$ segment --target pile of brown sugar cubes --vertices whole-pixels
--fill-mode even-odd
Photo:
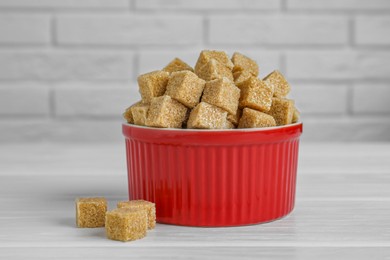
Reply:
[[[194,69],[177,57],[161,70],[143,74],[138,77],[139,90],[142,100],[129,107],[123,115],[128,123],[149,127],[168,128],[222,129],[268,127],[285,125],[297,122],[299,118],[299,113],[295,106],[294,101],[285,97],[290,91],[290,85],[279,71],[274,71],[262,79],[258,78],[259,68],[256,62],[248,57],[238,52],[234,53],[231,59],[225,52],[213,50],[203,50],[200,54]]]
[[[105,198],[78,198],[76,201],[76,221],[77,227],[84,228],[88,228],[105,227],[107,237],[112,240],[127,241],[136,240],[145,237],[148,229],[152,229],[155,227],[156,219],[156,215],[155,204],[151,202],[142,200],[136,200],[117,202],[117,208],[111,211],[107,211],[107,202]]]

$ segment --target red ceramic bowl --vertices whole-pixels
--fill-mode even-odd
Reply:
[[[143,199],[156,203],[157,221],[162,223],[191,226],[236,226],[267,222],[283,217],[292,211],[294,206],[298,155],[299,138],[302,132],[302,122],[286,126],[252,129],[216,130],[164,129],[143,127],[129,124],[123,124],[123,133],[126,139],[129,199]]]

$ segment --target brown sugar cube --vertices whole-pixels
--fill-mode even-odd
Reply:
[[[228,114],[227,119],[228,120],[234,125],[237,126],[242,115],[242,109],[240,109],[238,108],[236,113],[235,115],[231,114]]]
[[[105,198],[77,198],[75,202],[76,206],[76,221],[77,227],[82,228],[87,228],[104,227],[105,223],[105,216],[107,209],[107,202]]]
[[[290,91],[290,85],[279,71],[275,70],[264,78],[263,80],[268,84],[273,86],[274,88],[274,96],[277,97],[286,97]]]
[[[134,124],[142,126],[145,126],[148,113],[150,105],[142,102],[138,102],[130,108],[131,113],[132,113]]]
[[[234,65],[233,70],[233,72],[240,71],[247,71],[255,76],[258,76],[259,72],[259,68],[256,62],[248,57],[240,53],[236,52],[235,52],[232,57],[232,61]]]
[[[169,73],[165,71],[152,71],[154,72],[147,73],[139,76],[137,80],[138,80],[139,90],[143,101],[147,103],[148,102],[150,102],[153,97],[155,97],[162,96],[165,92],[169,77]]]
[[[205,86],[202,98],[202,101],[226,110],[229,113],[235,115],[237,111],[240,95],[240,89],[235,86],[230,80],[226,78],[221,78],[223,79],[218,79],[207,82]]]
[[[127,108],[123,114],[124,119],[129,123],[134,124],[134,119],[132,111],[132,108],[135,107],[145,105],[147,105],[142,102],[143,101],[139,101],[135,103],[134,104]]]
[[[300,117],[300,113],[298,109],[296,108],[294,108],[293,116],[292,119],[292,123],[296,123],[298,122]]]
[[[225,123],[224,127],[222,128],[227,129],[234,129],[235,127],[235,125],[231,122],[228,120],[226,120]]]
[[[128,122],[126,123],[134,124],[134,119],[132,114],[131,109],[132,106],[131,106],[127,108],[123,114],[123,118]]]
[[[250,128],[267,127],[276,126],[276,124],[275,119],[271,116],[262,112],[248,108],[244,108],[242,116],[239,122],[238,128]]]
[[[255,77],[252,77],[246,81],[241,85],[240,84],[241,94],[239,104],[240,108],[248,107],[254,109],[264,112],[269,110],[271,106],[272,102],[273,92],[273,88],[268,85],[263,81]]]
[[[226,128],[227,122],[226,124],[227,118],[227,112],[220,108],[205,102],[201,102],[191,111],[189,119],[187,123],[187,128],[208,129],[222,129]]]
[[[186,63],[180,59],[179,58],[175,58],[167,65],[163,68],[163,71],[170,73],[178,71],[183,71],[185,70],[193,72],[194,71],[193,68]]]
[[[132,200],[130,201],[126,201],[118,202],[117,205],[118,208],[122,208],[139,209],[143,209],[147,212],[148,222],[148,229],[152,229],[155,227],[156,223],[156,210],[155,203],[143,200]]]
[[[187,122],[188,122],[191,111],[191,109],[187,109],[186,115],[184,120],[182,124],[182,128],[187,128]]]
[[[229,69],[214,59],[212,59],[206,64],[200,68],[196,71],[196,75],[201,78],[207,81],[208,81],[225,77],[232,81],[234,81],[233,75],[230,69]]]
[[[274,117],[275,121],[278,126],[283,125],[291,124],[292,122],[293,115],[294,111],[294,101],[292,100],[282,98],[278,98],[274,97],[273,99],[272,97],[272,105],[269,111],[267,112],[266,113]]]
[[[199,102],[201,96],[205,85],[205,80],[201,79],[191,71],[181,71],[177,72],[173,72],[170,77],[168,82],[167,89],[164,95],[168,95],[174,99],[178,101],[188,107],[191,108],[195,107]]]
[[[234,65],[233,64],[229,57],[224,51],[208,50],[203,50],[200,54],[196,63],[195,68],[195,73],[198,74],[198,71],[204,66],[208,63],[209,63],[211,59],[213,59],[217,61],[222,65],[227,68],[231,71],[232,70]]]
[[[140,239],[146,236],[148,225],[148,219],[146,210],[140,209],[117,208],[113,210],[106,213],[105,225],[106,233],[107,238],[114,240],[125,241],[130,241]]]
[[[146,121],[146,126],[165,128],[181,128],[182,124],[185,119],[186,113],[187,113],[187,109],[184,105],[177,101],[171,98],[170,96],[165,95],[160,97],[156,97],[151,100],[151,102]]]
[[[235,85],[239,87],[247,80],[251,77],[253,76],[250,72],[246,71],[238,71],[233,73],[234,81]]]

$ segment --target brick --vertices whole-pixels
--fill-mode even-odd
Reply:
[[[175,1],[157,0],[136,0],[135,4],[137,9],[154,10],[152,9],[161,10],[235,10],[233,11],[242,10],[272,10],[279,9],[280,5],[281,5],[279,0],[264,0],[260,1],[252,0],[215,0],[211,1],[207,0],[190,1],[184,0]]]
[[[112,117],[121,118],[125,109],[140,99],[136,83],[122,82],[71,82],[69,83],[60,83],[56,85],[54,96],[55,112],[56,116],[76,117],[79,116],[102,117]]]
[[[321,0],[287,0],[287,8],[290,9],[316,10],[360,10],[364,11],[369,10],[379,10],[390,9],[390,2],[386,0],[369,0],[371,1],[363,0],[329,0],[325,1]]]
[[[45,44],[50,42],[50,20],[49,16],[43,15],[2,14],[0,17],[0,44]]]
[[[347,19],[335,17],[329,17],[323,16],[319,17],[307,16],[279,16],[257,17],[248,15],[244,17],[240,16],[225,16],[211,17],[210,21],[209,38],[211,43],[218,44],[278,44],[282,45],[307,44],[319,45],[330,44],[343,44],[347,42],[347,29],[348,31]]]
[[[101,143],[108,142],[123,142],[124,139],[119,130],[123,121],[122,119],[106,119],[92,120],[87,118],[67,120],[52,120],[42,119],[38,120],[29,118],[30,119],[2,119],[0,122],[0,143],[15,143],[19,142],[28,143],[34,143],[42,141],[48,141],[64,143],[74,142],[75,143],[91,143],[96,144],[97,142]]]
[[[20,50],[18,51],[0,51],[0,79],[40,79],[44,80],[77,79],[128,79],[132,78],[133,62],[133,53],[126,51],[89,51],[85,50],[75,51],[40,51]]]
[[[390,113],[390,101],[389,103],[390,95],[390,84],[374,84],[369,82],[367,83],[363,83],[355,85],[353,89],[352,109],[353,113],[358,114],[366,114],[370,113],[373,114],[386,113]]]
[[[49,133],[50,131],[49,121],[45,119],[39,119],[27,118],[19,119],[14,118],[10,119],[0,119],[0,141],[2,144],[7,143],[13,143],[22,142],[27,143],[43,141],[48,140],[50,137]],[[28,129],[28,131],[25,130]]]
[[[164,45],[187,45],[201,43],[202,39],[202,18],[194,16],[177,16],[173,17],[161,16],[147,16],[137,15],[135,16],[123,15],[64,15],[57,18],[57,31],[56,29],[57,40],[59,44],[96,45]]]
[[[380,16],[366,16],[364,17],[360,17],[356,18],[355,31],[355,43],[358,45],[390,45],[390,36],[389,32],[390,24],[390,17],[386,16],[378,17]]]
[[[348,102],[347,104],[348,96],[348,85],[344,84],[323,84],[317,83],[313,84],[305,83],[299,83],[291,82],[292,90],[288,97],[295,100],[295,105],[303,116],[306,115],[327,115],[325,114],[339,115],[346,114],[347,110]]]
[[[0,0],[0,7],[6,8],[41,9],[65,9],[69,8],[78,9],[96,9],[119,8],[128,8],[131,2],[127,0],[82,0],[84,1],[76,0],[33,0],[35,1],[27,0]]]
[[[390,78],[390,52],[382,51],[299,51],[287,53],[286,62],[287,71],[286,75],[288,79],[386,79]]]
[[[20,82],[10,82],[8,83],[0,83],[0,116],[4,115],[7,116],[48,116],[50,112],[49,99],[49,86],[44,83]]]
[[[164,68],[173,58],[178,57],[189,65],[193,67],[194,66],[199,55],[199,49],[189,49],[185,51],[180,50],[176,51],[165,51],[161,50],[157,51],[149,50],[151,51],[140,51],[138,55],[138,63],[139,69],[138,67],[139,74],[142,74],[156,70],[160,70]]]
[[[302,121],[304,125],[304,133],[302,136],[302,142],[311,141],[346,142],[353,142],[390,141],[390,117],[385,117],[375,118],[371,117],[353,118],[323,118],[313,117],[309,118],[305,117]]]

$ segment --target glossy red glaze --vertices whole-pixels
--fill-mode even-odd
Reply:
[[[157,221],[163,223],[191,226],[230,226],[245,225],[266,222],[280,218],[291,212],[294,206],[298,155],[299,138],[302,132],[302,123],[287,126],[257,129],[213,130],[167,129],[147,128],[123,123],[123,133],[126,138],[129,195],[129,199],[145,199],[156,203]]]

